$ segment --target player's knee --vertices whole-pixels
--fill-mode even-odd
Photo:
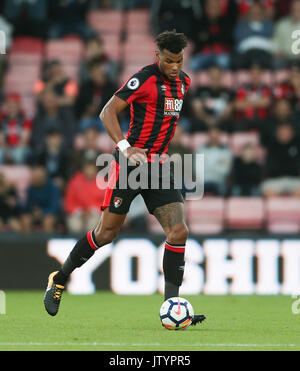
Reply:
[[[167,236],[167,241],[171,244],[185,244],[188,237],[189,232],[187,227],[185,223],[181,223],[181,224],[176,225],[171,228]]]

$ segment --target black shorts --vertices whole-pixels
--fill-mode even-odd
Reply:
[[[110,212],[117,214],[127,214],[131,204],[135,197],[140,194],[143,198],[149,213],[152,214],[156,208],[170,203],[179,202],[184,203],[180,189],[175,188],[172,169],[169,174],[164,174],[162,165],[158,164],[159,171],[154,182],[152,178],[154,175],[150,171],[151,162],[144,165],[143,166],[146,172],[147,170],[148,185],[152,185],[152,182],[156,183],[155,189],[149,186],[147,188],[141,187],[134,189],[127,184],[124,190],[124,180],[121,185],[121,172],[122,170],[119,159],[119,152],[117,149],[114,155],[115,159],[111,164],[110,176],[103,203],[101,207],[101,211],[108,207]],[[128,160],[126,165],[127,169],[127,181],[132,171],[136,170],[138,166],[128,166]],[[170,179],[168,189],[165,189],[163,180],[167,175]],[[124,169],[124,162],[121,163]]]

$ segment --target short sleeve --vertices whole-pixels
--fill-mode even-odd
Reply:
[[[143,71],[139,71],[139,72],[135,74],[125,82],[125,84],[114,94],[125,101],[129,104],[130,104],[134,101],[144,97],[145,93],[145,89],[143,87],[144,83],[149,79],[151,75],[150,74]]]

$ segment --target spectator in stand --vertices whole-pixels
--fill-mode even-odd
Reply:
[[[23,207],[21,219],[22,227],[22,231],[25,233],[30,233],[33,229],[34,226],[41,226],[42,230],[47,233],[54,233],[57,222],[58,217],[59,219],[61,208],[61,196],[59,188],[48,178],[46,169],[42,166],[38,165],[33,168],[32,173],[31,185],[27,189],[26,201]]]
[[[192,71],[198,71],[206,68],[212,64],[217,64],[226,69],[230,67],[231,62],[232,38],[233,25],[230,19],[221,15],[222,8],[219,0],[205,0],[205,6],[204,13],[201,20],[195,23],[192,38],[191,38],[194,43],[194,48],[190,59],[189,66]]]
[[[275,18],[276,20],[289,15],[291,6],[291,2],[292,4],[293,0],[276,0]]]
[[[271,68],[272,62],[272,47],[273,25],[272,20],[268,19],[262,4],[255,2],[250,8],[247,18],[240,20],[237,24],[234,31],[234,36],[236,48],[235,66],[237,69],[246,68],[254,62],[259,63],[266,68]]]
[[[82,0],[78,1],[72,0],[59,0],[55,1],[51,1],[49,7],[50,5],[50,17],[51,21],[48,35],[50,39],[58,39],[68,35],[77,35],[86,40],[95,36],[95,32],[88,24],[86,20],[87,14],[90,7],[90,0]]]
[[[56,97],[57,104],[61,107],[67,108],[68,107],[72,107],[75,101],[78,94],[78,87],[76,82],[69,79],[65,72],[61,62],[58,60],[52,60],[45,63],[43,77],[35,82],[33,89],[34,93],[40,98],[43,91],[48,90],[52,90]]]
[[[241,86],[237,89],[235,101],[236,119],[236,131],[260,130],[261,123],[269,117],[269,111],[272,103],[271,94],[272,94],[271,89],[262,82],[262,78],[263,70],[260,65],[253,64],[249,70],[249,82]]]
[[[289,100],[285,98],[281,98],[274,101],[272,112],[270,117],[262,123],[260,132],[261,136],[261,143],[266,147],[273,136],[274,138],[274,134],[278,126],[282,124],[289,123],[294,127],[295,132],[299,133],[300,126],[299,126],[297,117],[293,111],[292,106]]]
[[[289,100],[292,104],[292,108],[297,115],[300,115],[300,61],[296,61],[290,62],[289,76],[287,80],[275,86],[274,91],[274,95],[276,99],[284,98]]]
[[[188,38],[192,38],[193,34],[193,23],[200,21],[202,11],[201,6],[201,0],[196,0],[192,1],[180,0],[165,1],[161,0],[153,0],[151,8],[151,18],[152,28],[155,34],[158,34],[164,31],[169,30],[175,29],[179,32],[183,32]]]
[[[76,102],[76,106],[77,116],[79,119],[84,120],[80,125],[86,125],[86,121],[92,122],[96,122],[96,124],[100,126],[99,115],[102,109],[107,102],[117,89],[116,85],[109,80],[107,75],[105,66],[100,60],[96,59],[91,61],[88,67],[89,71],[90,79],[81,85],[78,98]],[[103,126],[100,127],[104,130]]]
[[[239,156],[234,159],[233,167],[232,182],[233,183],[232,194],[234,196],[260,196],[260,185],[262,178],[262,167],[259,163],[257,159],[257,147],[252,144],[247,144],[243,146],[240,156]]]
[[[293,126],[287,123],[288,124],[283,124],[277,127],[275,134],[271,139],[267,147],[267,155],[265,173],[266,171],[266,179],[262,184],[262,191],[264,196],[271,197],[286,194],[290,194],[296,196],[300,196],[300,143],[299,138],[295,133]]]
[[[270,19],[274,18],[275,10],[275,4],[277,9],[277,4],[279,0],[234,0],[236,1],[238,5],[238,9],[240,18],[243,18],[248,16],[251,8],[254,3],[258,3],[262,6],[266,13],[266,16]],[[283,0],[286,1],[290,1],[288,0]]]
[[[4,13],[5,17],[8,21],[14,25],[14,36],[22,36],[27,35],[42,38],[46,38],[46,32],[48,12],[48,0],[32,0],[28,1],[12,0],[5,0]]]
[[[19,220],[19,204],[17,194],[15,187],[8,182],[3,173],[0,173],[0,231],[6,230],[7,228],[12,231],[20,232],[21,228]]]
[[[63,190],[69,174],[69,157],[65,147],[63,145],[63,138],[61,133],[57,128],[52,128],[48,130],[46,137],[46,145],[45,149],[41,152],[35,155],[33,159],[34,164],[37,164],[46,168],[49,178],[62,190]]]
[[[83,139],[84,143],[82,148],[77,150],[73,152],[71,164],[72,168],[72,174],[76,172],[80,171],[84,162],[91,161],[95,163],[97,158],[101,153],[99,149],[98,143],[99,129],[99,125],[97,126],[90,126],[86,128],[83,132]]]
[[[238,13],[238,5],[237,1],[227,0],[220,0],[221,14],[221,16],[226,17],[233,23],[231,24],[235,24],[239,14]]]
[[[64,202],[67,215],[67,224],[69,232],[74,233],[83,233],[95,228],[99,220],[100,209],[99,208],[103,202],[105,193],[105,180],[97,176],[97,169],[95,161],[87,161],[82,165],[82,170],[74,175],[70,180],[67,186],[65,198]]]
[[[21,98],[19,94],[13,93],[7,96],[4,105],[2,112],[0,112],[0,163],[6,163],[23,164],[27,162],[30,152],[29,145],[32,127],[32,121],[27,119],[26,118],[21,105]]]
[[[91,61],[96,60],[100,61],[105,67],[106,73],[110,81],[116,81],[118,76],[118,66],[116,62],[110,59],[108,55],[107,55],[104,50],[103,42],[99,37],[95,37],[87,40],[85,48],[84,59],[81,63],[79,71],[79,76],[81,83],[85,83],[86,81],[90,80],[90,75],[88,67]]]
[[[277,24],[275,30],[273,41],[273,50],[275,54],[274,63],[274,68],[286,68],[290,60],[299,60],[299,53],[294,53],[293,43],[295,43],[295,40],[292,36],[295,31],[299,31],[300,27],[300,0],[293,0],[291,6],[290,15],[280,20]]]
[[[60,107],[58,101],[57,97],[53,91],[47,89],[41,93],[40,100],[41,107],[34,120],[32,138],[32,145],[36,153],[43,151],[45,147],[45,137],[47,132],[53,128],[60,131],[63,135],[64,143],[66,147],[72,149],[75,134],[77,130],[77,123],[72,110]]]
[[[208,143],[202,147],[200,147],[196,153],[204,155],[204,190],[207,195],[207,193],[219,196],[226,196],[228,191],[228,178],[230,174],[232,165],[232,153],[231,149],[227,146],[222,144],[221,137],[222,132],[217,128],[211,128],[208,133]],[[195,168],[197,176],[197,171],[201,171],[203,170]],[[201,172],[199,177],[196,178],[201,178]]]
[[[192,102],[193,116],[194,118],[191,130],[192,132],[201,131],[205,131],[212,127],[218,126],[220,128],[225,131],[231,131],[232,127],[232,117],[233,112],[234,92],[224,86],[224,71],[218,65],[213,65],[208,70],[207,76],[209,80],[207,86],[199,86],[193,95]]]

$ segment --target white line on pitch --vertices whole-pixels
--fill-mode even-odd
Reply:
[[[276,347],[274,348],[283,347],[295,347],[299,345],[295,344],[250,344],[228,343],[218,343],[214,344],[210,343],[183,344],[172,344],[150,343],[100,343],[96,342],[76,343],[69,342],[63,343],[56,342],[50,343],[35,342],[21,343],[23,342],[9,343],[10,342],[5,343],[0,343],[0,347],[3,346],[112,346],[116,347],[119,346],[124,347],[128,346],[145,347],[175,347],[173,346],[180,347]]]

